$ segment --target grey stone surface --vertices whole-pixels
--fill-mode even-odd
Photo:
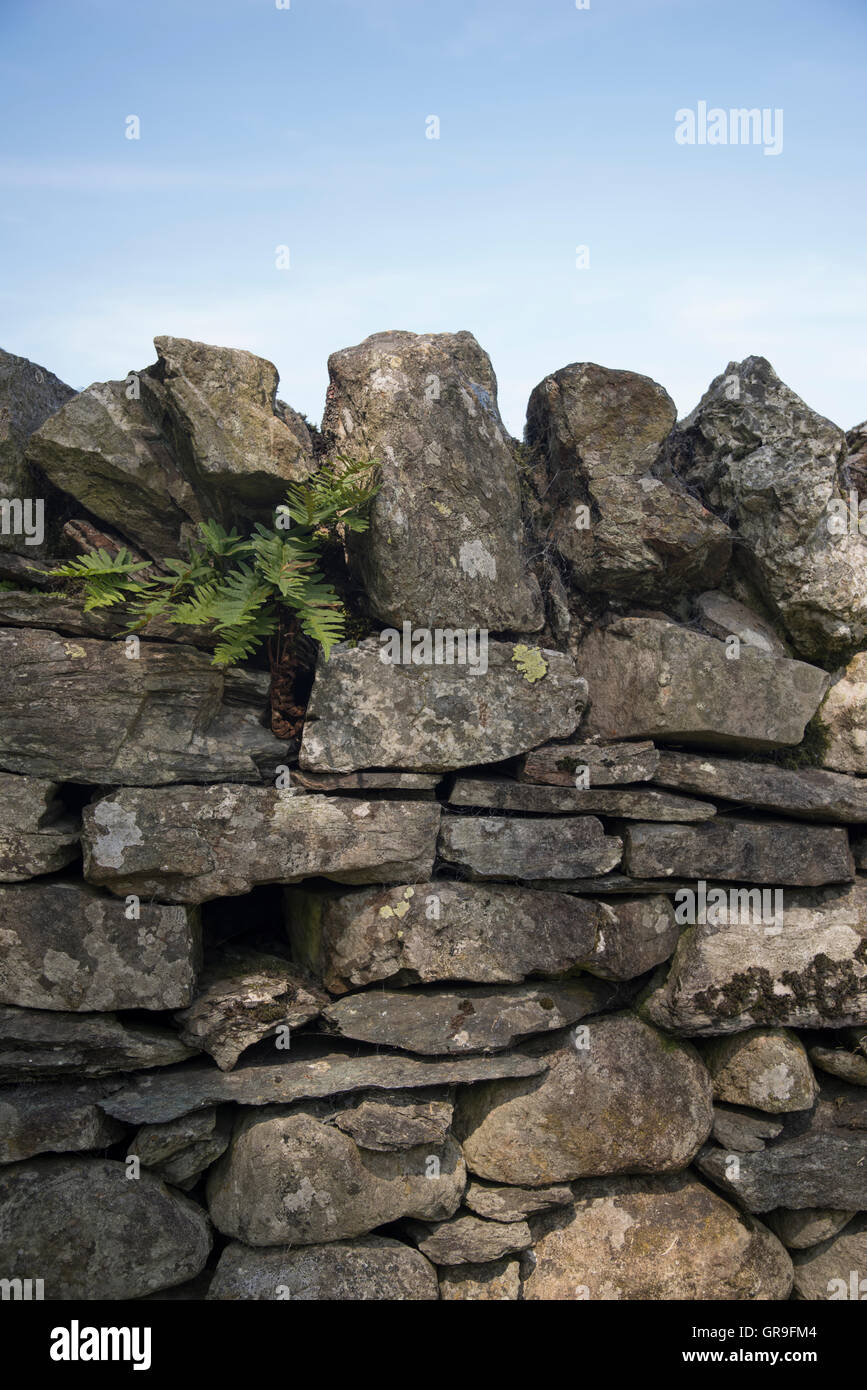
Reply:
[[[806,1249],[829,1240],[843,1230],[855,1214],[851,1211],[822,1208],[806,1208],[798,1210],[780,1208],[766,1214],[764,1218],[766,1224],[789,1249],[797,1250]]]
[[[223,1249],[207,1299],[218,1301],[254,1300],[331,1301],[399,1301],[436,1300],[438,1296],[436,1270],[419,1252],[402,1242],[372,1234],[350,1241],[342,1240],[296,1248],[251,1248],[233,1240]]]
[[[351,1097],[343,1101],[333,1120],[337,1127],[350,1136],[362,1149],[388,1151],[405,1149],[426,1145],[442,1145],[445,1141],[452,1123],[453,1105],[452,1100],[432,1098],[429,1091],[423,1096],[405,1092],[389,1094]]]
[[[586,768],[586,780],[590,787],[610,787],[644,782],[651,779],[659,761],[659,753],[651,742],[549,744],[530,752],[522,759],[518,776],[520,781],[567,787],[576,787],[576,773]]]
[[[867,1213],[859,1213],[837,1234],[809,1249],[798,1251],[793,1257],[795,1291],[799,1298],[812,1301],[864,1300],[867,1296]]]
[[[805,1046],[797,1035],[786,1029],[760,1028],[714,1040],[704,1045],[701,1050],[703,1060],[712,1077],[715,1097],[723,1102],[751,1107],[774,1114],[810,1109],[815,1099],[817,1087]]]
[[[0,528],[0,551],[16,551],[32,562],[49,551],[57,528],[54,517],[56,494],[43,478],[33,472],[25,457],[29,438],[49,417],[74,395],[74,391],[48,370],[24,358],[0,349],[0,498],[45,502],[44,514],[45,536],[40,544],[29,544],[23,532],[15,534],[11,520],[7,532]]]
[[[164,1125],[144,1126],[134,1135],[126,1155],[139,1157],[142,1164],[165,1182],[186,1191],[195,1186],[200,1177],[226,1150],[232,1135],[233,1117],[228,1106],[218,1109],[209,1109]]]
[[[458,777],[448,799],[450,805],[462,807],[479,807],[516,812],[546,814],[593,814],[610,817],[668,822],[701,822],[715,817],[716,807],[711,803],[644,788],[607,787],[597,790],[535,785],[516,782],[505,778],[489,779]]]
[[[439,1266],[439,1298],[445,1301],[519,1301],[521,1282],[519,1260],[506,1258],[477,1265]]]
[[[507,1223],[490,1221],[460,1211],[448,1220],[431,1224],[415,1221],[406,1222],[405,1229],[420,1251],[435,1264],[448,1266],[488,1262],[528,1248],[532,1243],[531,1231],[525,1221],[517,1220]]]
[[[57,783],[45,779],[0,773],[0,883],[18,882],[62,869],[79,856],[80,826],[76,818],[64,813]]]
[[[699,796],[711,796],[763,810],[807,820],[860,823],[867,821],[867,781],[815,768],[788,769],[769,763],[757,763],[705,754],[693,754],[666,750],[660,752],[658,765],[652,779],[656,784]]]
[[[529,1189],[511,1186],[490,1184],[471,1179],[464,1195],[464,1204],[478,1215],[494,1221],[507,1222],[522,1221],[531,1216],[555,1208],[572,1204],[572,1188],[564,1184],[538,1189]]]
[[[782,1122],[763,1114],[733,1106],[715,1105],[712,1135],[714,1141],[725,1150],[736,1153],[760,1151],[767,1140],[779,1137],[783,1127]]]
[[[843,773],[867,774],[867,652],[862,651],[853,657],[843,671],[839,672],[818,712],[818,721],[827,741],[827,747],[822,759],[824,766]]]
[[[99,1109],[98,1102],[120,1086],[120,1081],[77,1080],[0,1086],[0,1163],[10,1163],[48,1152],[66,1153],[108,1147],[124,1135],[124,1127]]]
[[[771,625],[738,600],[720,591],[708,591],[698,596],[696,603],[696,609],[703,628],[710,635],[724,640],[730,636],[736,636],[740,642],[751,647],[768,656],[781,657],[787,655],[785,646]]]
[[[42,1077],[56,1079],[66,1075],[100,1076],[120,1072],[168,1066],[187,1059],[194,1055],[173,1030],[159,1026],[122,1020],[113,1014],[70,1014],[0,1005],[0,1082]]]
[[[731,881],[762,884],[812,886],[851,880],[856,876],[846,832],[843,828],[795,824],[789,822],[725,817],[700,825],[635,824],[624,829],[624,869],[635,876],[649,878],[670,876],[683,879]]]
[[[437,853],[446,863],[459,868],[471,879],[529,880],[560,879],[608,872],[620,863],[623,843],[619,837],[606,835],[601,822],[593,816],[547,818],[543,821],[516,817],[445,815],[442,820]]]

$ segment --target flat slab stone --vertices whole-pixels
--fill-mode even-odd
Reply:
[[[792,770],[766,763],[757,763],[705,754],[694,754],[660,750],[658,763],[652,779],[657,784],[700,796],[707,795],[761,809],[808,820],[850,823],[867,823],[867,780],[814,768]]]
[[[581,790],[574,788],[534,785],[502,779],[458,778],[448,798],[448,804],[465,807],[483,807],[508,811],[554,815],[563,813],[584,814],[590,813],[619,818],[681,822],[705,821],[715,816],[717,808],[711,803],[655,791],[648,788],[637,789],[609,788]]]
[[[79,856],[80,826],[77,818],[65,814],[58,793],[58,783],[45,779],[0,773],[0,883],[21,881],[60,870]]]
[[[438,854],[447,863],[458,866],[472,879],[560,879],[610,871],[620,863],[623,841],[616,836],[606,836],[601,821],[591,816],[539,820],[497,817],[457,816],[443,816],[438,845]]]
[[[438,774],[391,771],[367,771],[336,773],[316,772],[293,768],[291,774],[291,785],[314,792],[344,792],[380,790],[414,793],[432,793],[442,780]]]
[[[526,1249],[532,1244],[532,1237],[527,1222],[517,1220],[507,1223],[487,1221],[474,1215],[460,1212],[448,1220],[429,1224],[418,1221],[408,1221],[405,1225],[406,1232],[424,1255],[436,1265],[455,1265],[484,1262]]]
[[[47,1152],[64,1153],[108,1147],[124,1136],[124,1127],[100,1110],[97,1102],[120,1087],[120,1081],[77,1080],[58,1082],[30,1083],[0,1087],[0,1163],[11,1163]]]
[[[78,1012],[104,1012],[120,1009],[164,1010],[188,1005],[193,996],[201,955],[199,914],[193,909],[143,902],[137,905],[137,917],[130,919],[123,903],[80,882],[53,881],[0,886],[0,1003],[32,1008]]]
[[[389,1054],[355,1054],[328,1049],[319,1043],[300,1039],[287,1061],[243,1065],[228,1074],[208,1065],[196,1064],[166,1074],[159,1082],[148,1076],[136,1078],[131,1085],[105,1101],[106,1112],[131,1124],[160,1123],[205,1106],[231,1101],[241,1105],[263,1106],[330,1096],[360,1090],[393,1090],[457,1084],[504,1077],[524,1077],[542,1075],[547,1065],[544,1059],[513,1054],[489,1057],[431,1059]]]
[[[738,1107],[714,1105],[713,1140],[723,1148],[736,1153],[753,1152],[763,1149],[767,1140],[777,1138],[783,1130],[783,1123],[768,1116]]]
[[[847,1050],[842,1048],[814,1045],[809,1048],[809,1058],[820,1069],[851,1084],[863,1086],[867,1086],[867,1056],[863,1050]]]
[[[796,1252],[793,1257],[794,1271],[794,1288],[799,1298],[812,1301],[834,1301],[845,1299],[863,1300],[867,1289],[864,1272],[867,1267],[867,1213],[858,1213],[840,1233],[809,1249]]]
[[[83,835],[86,879],[122,895],[132,893],[173,902],[198,903],[214,898],[244,894],[260,883],[294,883],[316,874],[352,883],[402,881],[428,878],[432,870],[441,807],[427,802],[366,801],[342,797],[294,796],[289,791],[226,785],[153,789],[125,788],[85,809]]]
[[[827,672],[802,662],[770,658],[744,645],[737,660],[728,660],[724,642],[669,622],[647,618],[623,618],[603,630],[593,629],[581,645],[578,658],[590,682],[590,707],[581,732],[608,739],[649,738],[664,742],[695,742],[718,748],[769,749],[799,744],[829,685]]]
[[[328,662],[320,660],[308,707],[300,756],[302,771],[339,772],[382,767],[430,773],[498,761],[520,754],[549,737],[568,737],[576,729],[587,697],[587,686],[568,655],[506,642],[488,642],[485,674],[467,665],[407,665],[384,662],[388,647],[372,636],[352,648],[342,644],[332,649]]]
[[[438,1296],[436,1269],[417,1251],[402,1242],[370,1234],[351,1241],[344,1240],[292,1249],[283,1247],[253,1248],[231,1241],[222,1252],[207,1297],[213,1301],[261,1300],[324,1301],[405,1301],[436,1300]]]
[[[518,774],[519,781],[575,788],[578,772],[586,768],[587,783],[594,788],[644,782],[651,779],[659,760],[659,753],[651,742],[592,743],[548,744],[527,754],[521,762]]]
[[[333,1120],[337,1127],[351,1136],[361,1148],[379,1151],[403,1150],[426,1144],[440,1145],[445,1142],[452,1122],[453,1103],[446,1099],[436,1099],[405,1092],[389,1095],[352,1098],[343,1101]]]
[[[68,1014],[10,1006],[0,1006],[0,1081],[17,1082],[28,1078],[43,1077],[55,1079],[67,1074],[93,1076],[172,1065],[194,1056],[194,1050],[185,1045],[173,1030],[155,1025],[126,1022],[111,1014]]]
[[[765,1215],[764,1219],[767,1225],[789,1249],[798,1250],[821,1244],[839,1233],[851,1220],[856,1213],[852,1211],[823,1208],[806,1208],[799,1210],[780,1208]]]
[[[698,1155],[695,1166],[727,1195],[747,1210],[761,1213],[776,1208],[829,1207],[859,1210],[867,1207],[867,1133],[841,1132],[808,1133],[802,1136],[780,1139],[756,1152],[739,1154],[736,1171],[729,1161],[730,1156],[725,1149],[708,1147]]]
[[[767,821],[720,818],[700,826],[647,824],[629,825],[624,831],[624,867],[628,873],[647,878],[674,876],[686,879],[735,881],[780,885],[812,886],[852,880],[856,873],[845,829]]]
[[[573,1197],[572,1188],[566,1184],[537,1189],[530,1189],[485,1183],[472,1179],[464,1195],[464,1204],[478,1215],[494,1221],[506,1222],[521,1221],[532,1215],[571,1204]]]
[[[744,604],[719,591],[707,591],[696,598],[696,609],[704,630],[711,635],[722,639],[735,634],[743,644],[753,647],[768,656],[781,657],[786,656],[786,648],[772,627]]]

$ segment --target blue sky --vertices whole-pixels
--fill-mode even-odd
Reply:
[[[277,363],[282,398],[318,422],[325,400],[327,354],[379,330],[472,331],[493,358],[506,425],[520,435],[528,393],[545,374],[574,360],[646,372],[667,387],[684,415],[730,359],[760,352],[811,405],[847,428],[867,417],[867,187],[866,0],[594,0],[580,11],[573,0],[295,0],[284,10],[273,0],[0,0],[0,346],[36,360],[78,388],[153,362],[152,337],[164,333],[250,349]],[[760,146],[680,146],[674,139],[676,110],[720,106],[783,109],[783,151],[768,157]],[[140,117],[141,139],[125,138],[129,115]],[[589,247],[589,267],[577,269],[576,246]],[[289,269],[275,265],[278,246],[289,246]],[[425,138],[431,115],[439,117],[440,139]]]

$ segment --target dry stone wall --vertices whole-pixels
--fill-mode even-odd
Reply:
[[[682,424],[664,388],[640,375],[579,362],[552,373],[532,391],[522,445],[502,425],[491,362],[471,335],[384,333],[334,355],[321,432],[278,399],[276,368],[246,352],[160,337],[155,365],[77,394],[27,360],[0,353],[2,536],[0,570],[0,1279],[43,1280],[46,1299],[757,1300],[837,1298],[867,1262],[867,533],[857,501],[866,427],[845,434],[801,402],[760,357],[729,365]],[[114,610],[88,612],[45,574],[51,557],[123,543],[158,569],[208,516],[242,526],[271,518],[285,488],[336,451],[381,462],[370,530],[347,545],[359,635],[317,662],[300,740],[268,727],[269,673],[254,662],[224,672],[211,665],[208,634],[156,624],[131,653]],[[44,534],[25,533],[25,497],[45,503]]]

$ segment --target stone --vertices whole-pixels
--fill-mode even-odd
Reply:
[[[325,1029],[345,1037],[428,1055],[498,1051],[530,1035],[554,1031],[605,1008],[613,995],[610,987],[594,979],[492,987],[469,986],[463,989],[381,990],[349,995],[324,1010]]]
[[[40,1157],[0,1169],[0,1265],[6,1278],[45,1277],[45,1300],[128,1300],[190,1280],[203,1269],[212,1244],[207,1215],[192,1201],[168,1189],[160,1180],[143,1171],[137,1181],[129,1181],[124,1162],[97,1158]]]
[[[451,1266],[486,1262],[528,1248],[532,1243],[531,1231],[525,1221],[517,1220],[507,1224],[484,1220],[474,1215],[459,1212],[450,1219],[433,1224],[416,1221],[406,1222],[405,1229],[420,1251],[434,1264]]]
[[[407,795],[423,795],[432,796],[441,779],[439,775],[408,772],[384,771],[368,771],[337,773],[312,772],[293,768],[291,775],[292,786],[313,792],[391,791]]]
[[[459,776],[448,798],[448,805],[463,807],[482,807],[513,812],[547,814],[593,814],[620,818],[669,822],[699,822],[716,816],[716,807],[711,803],[655,791],[649,788],[636,789],[624,788],[581,789],[520,783],[504,778],[478,779]]]
[[[718,1039],[704,1045],[701,1049],[702,1058],[712,1077],[715,1097],[719,1100],[776,1114],[809,1109],[816,1098],[817,1088],[806,1050],[797,1035],[786,1029],[760,1028]]]
[[[519,1260],[504,1259],[477,1265],[440,1266],[439,1271],[439,1296],[441,1300],[450,1301],[464,1300],[471,1301],[517,1301],[520,1297],[521,1282]]]
[[[307,712],[300,757],[302,771],[341,772],[380,767],[432,773],[501,760],[523,753],[547,737],[566,737],[576,729],[587,697],[587,687],[570,658],[562,653],[503,642],[488,642],[485,673],[466,665],[405,665],[381,660],[389,651],[376,637],[365,638],[354,647],[334,646],[327,662],[320,658]],[[527,663],[532,652],[538,669],[522,672],[519,662]],[[346,719],[346,709],[353,709],[353,719]]]
[[[399,1092],[379,1098],[374,1096],[344,1099],[341,1109],[335,1114],[334,1123],[363,1149],[383,1151],[401,1150],[426,1145],[442,1145],[448,1136],[453,1116],[453,1104],[450,1100],[436,1099]]]
[[[828,745],[821,759],[824,766],[844,773],[867,774],[867,651],[863,651],[854,656],[832,685],[818,712],[818,723]]]
[[[292,1048],[289,1060],[278,1063],[248,1063],[225,1073],[210,1065],[198,1064],[166,1073],[159,1082],[148,1076],[132,1078],[126,1088],[105,1100],[103,1108],[114,1117],[135,1125],[161,1123],[200,1108],[228,1101],[258,1107],[374,1089],[385,1091],[467,1083],[506,1077],[534,1077],[547,1070],[544,1058],[516,1054],[440,1059],[403,1056],[395,1054],[326,1051],[321,1042],[303,1038]]]
[[[851,846],[857,869],[867,870],[867,833],[851,838]]]
[[[84,611],[82,601],[34,591],[0,589],[0,628],[41,628],[66,636],[78,636],[99,639],[124,639],[130,615],[124,606]],[[209,650],[216,645],[214,634],[210,629],[176,625],[162,619],[152,619],[145,632],[139,634],[142,641],[171,641]],[[28,582],[34,576],[21,576],[21,582]],[[55,586],[61,581],[50,579],[46,583]],[[0,553],[0,570],[3,563]]]
[[[587,781],[592,788],[615,786],[651,780],[661,756],[652,743],[645,741],[630,743],[581,743],[545,745],[525,755],[520,764],[518,779],[523,782],[547,784],[572,788],[576,786],[576,774],[585,768]]]
[[[839,1233],[809,1249],[798,1251],[793,1255],[795,1292],[800,1299],[815,1301],[836,1301],[847,1299],[862,1301],[867,1297],[867,1277],[864,1272],[867,1268],[867,1213],[859,1213]]]
[[[201,1176],[225,1151],[231,1139],[233,1119],[227,1108],[200,1111],[164,1125],[144,1126],[139,1130],[128,1148],[127,1157],[138,1156],[143,1165],[168,1184],[186,1191],[195,1186]]]
[[[0,498],[44,503],[43,522],[45,534],[40,538],[31,532],[29,539],[23,529],[16,534],[13,521],[0,528],[0,550],[18,551],[31,562],[47,553],[56,533],[55,515],[57,495],[46,479],[33,471],[26,460],[26,447],[31,435],[76,392],[48,370],[26,359],[0,349]],[[23,516],[31,525],[38,522],[38,513]]]
[[[0,773],[0,883],[18,882],[63,869],[79,856],[80,828],[77,819],[64,813],[57,783],[46,779]]]
[[[104,1012],[120,1009],[164,1010],[189,1005],[194,993],[201,954],[199,914],[194,910],[147,902],[134,905],[132,918],[123,904],[77,881],[54,881],[0,886],[0,1004],[73,1012]]]
[[[846,832],[843,828],[795,824],[783,821],[741,820],[725,817],[700,825],[633,824],[625,828],[623,861],[626,872],[644,878],[672,876],[687,879],[720,880],[777,885],[816,886],[854,879],[855,870]]]
[[[52,631],[0,628],[0,661],[5,677],[0,698],[0,766],[6,771],[81,783],[147,785],[221,780],[256,783],[285,761],[287,747],[262,726],[269,678],[266,673],[243,670],[223,671],[211,665],[208,655],[177,643],[141,642],[138,659],[127,659],[123,640],[65,639]]]
[[[67,1075],[100,1076],[120,1072],[170,1066],[195,1055],[173,1031],[164,1027],[122,1020],[111,1014],[69,1014],[0,1005],[0,1082],[16,1082],[30,1078],[44,1077],[54,1079]]]
[[[749,646],[741,649],[738,660],[727,660],[725,642],[655,618],[622,618],[605,629],[593,629],[580,646],[578,659],[590,682],[590,707],[580,732],[609,739],[638,738],[746,750],[768,750],[799,744],[829,685],[827,672],[803,662],[768,658]]]
[[[779,1137],[783,1127],[780,1121],[769,1118],[767,1114],[760,1114],[734,1107],[715,1105],[712,1137],[723,1149],[737,1153],[758,1151],[764,1148],[766,1140]]]
[[[806,1208],[799,1210],[781,1208],[767,1213],[764,1218],[766,1224],[789,1249],[799,1250],[808,1248],[829,1240],[843,1230],[855,1214],[851,1211],[822,1208]]]
[[[316,874],[350,883],[403,881],[428,878],[433,867],[440,805],[424,802],[396,802],[304,795],[269,788],[219,784],[151,789],[124,788],[85,809],[83,832],[85,878],[122,896],[131,893],[178,903],[200,903],[217,897],[243,895],[259,884],[296,882]]]
[[[470,879],[548,879],[608,872],[621,862],[622,840],[616,836],[606,836],[601,821],[591,816],[549,818],[540,820],[483,816],[443,816],[437,852],[447,864],[458,866]]]
[[[865,882],[860,879],[856,885],[809,892],[785,892],[782,923],[773,923],[762,929],[741,910],[731,913],[735,922],[689,926],[680,937],[665,983],[652,991],[640,1007],[643,1016],[668,1031],[696,1036],[737,1033],[753,1027],[841,1027],[867,1020],[867,916],[865,912]]]
[[[183,1041],[210,1054],[223,1070],[231,1070],[247,1047],[286,1028],[296,1028],[318,1017],[329,998],[288,962],[280,957],[249,949],[242,944],[212,952],[199,979],[196,995],[189,1007],[174,1015]]]
[[[362,1151],[348,1135],[317,1118],[315,1107],[274,1107],[240,1117],[228,1151],[209,1171],[207,1182],[208,1206],[213,1222],[222,1233],[250,1245],[306,1245],[351,1238],[404,1217],[442,1219],[455,1213],[466,1182],[466,1171],[459,1146],[450,1138],[436,1150],[426,1145],[398,1152]]]
[[[287,923],[294,956],[336,995],[381,980],[393,987],[454,981],[488,984],[521,982],[528,975],[552,977],[580,967],[605,978],[629,979],[668,959],[680,934],[668,898],[623,899],[612,905],[539,889],[438,880],[425,883],[341,893],[301,889],[286,890]]]
[[[863,1043],[858,1049],[850,1051],[844,1048],[814,1045],[808,1048],[810,1060],[823,1071],[854,1085],[867,1086],[867,1058]]]
[[[663,480],[654,474],[654,463],[676,419],[675,404],[659,384],[635,373],[608,369],[592,363],[574,363],[545,378],[532,392],[527,410],[526,441],[542,457],[544,512],[551,541],[570,568],[573,585],[584,591],[654,599],[716,584],[725,572],[731,554],[732,536],[727,526],[685,491],[677,480]]]
[[[545,1058],[549,1070],[540,1078],[480,1084],[460,1092],[454,1123],[470,1173],[494,1182],[538,1187],[606,1173],[675,1171],[688,1165],[710,1132],[712,1117],[710,1080],[693,1047],[673,1042],[627,1013],[598,1017],[559,1038],[526,1045],[524,1051]]]
[[[513,446],[498,412],[496,379],[489,358],[470,333],[418,335],[404,331],[373,334],[360,344],[332,354],[328,362],[330,382],[322,428],[330,447],[339,453],[378,460],[382,487],[372,505],[369,531],[349,540],[374,617],[398,625],[405,620],[428,627],[485,627],[495,631],[537,632],[544,622],[541,593],[524,555],[520,489]]]
[[[775,614],[779,615],[796,650],[809,659],[822,659],[859,643],[867,636],[867,540],[848,530],[834,514],[847,496],[841,475],[847,445],[842,431],[806,406],[777,376],[765,358],[753,356],[730,364],[713,382],[694,411],[675,429],[666,448],[671,469],[715,514],[727,516],[746,555],[746,568]]]
[[[766,656],[783,657],[787,655],[785,646],[774,630],[772,626],[739,601],[720,591],[707,591],[696,598],[696,609],[703,628],[710,635],[724,640],[730,636],[736,636],[742,644],[755,649]]]
[[[6,1164],[29,1158],[45,1152],[64,1153],[109,1147],[123,1136],[125,1128],[98,1108],[98,1101],[119,1087],[119,1081],[77,1080],[0,1086],[0,1163]]]
[[[207,1298],[216,1301],[288,1299],[294,1301],[406,1301],[435,1300],[438,1296],[436,1270],[419,1252],[399,1241],[370,1234],[351,1241],[337,1240],[321,1245],[309,1245],[298,1248],[251,1248],[233,1240],[223,1249]]]
[[[575,1206],[532,1219],[536,1262],[524,1283],[524,1300],[729,1301],[786,1300],[792,1285],[792,1264],[782,1245],[762,1224],[740,1213],[688,1173],[664,1177],[619,1177],[582,1183],[576,1190]]]
[[[666,751],[659,752],[659,762],[652,779],[656,784],[700,796],[707,795],[775,813],[813,821],[864,823],[867,819],[867,781],[817,768],[788,769],[769,763],[756,763],[706,754]]]
[[[464,1196],[464,1204],[473,1212],[492,1221],[509,1222],[522,1222],[528,1217],[551,1209],[568,1205],[572,1202],[572,1188],[567,1185],[558,1185],[533,1190],[509,1186],[487,1184],[471,1178]]]

